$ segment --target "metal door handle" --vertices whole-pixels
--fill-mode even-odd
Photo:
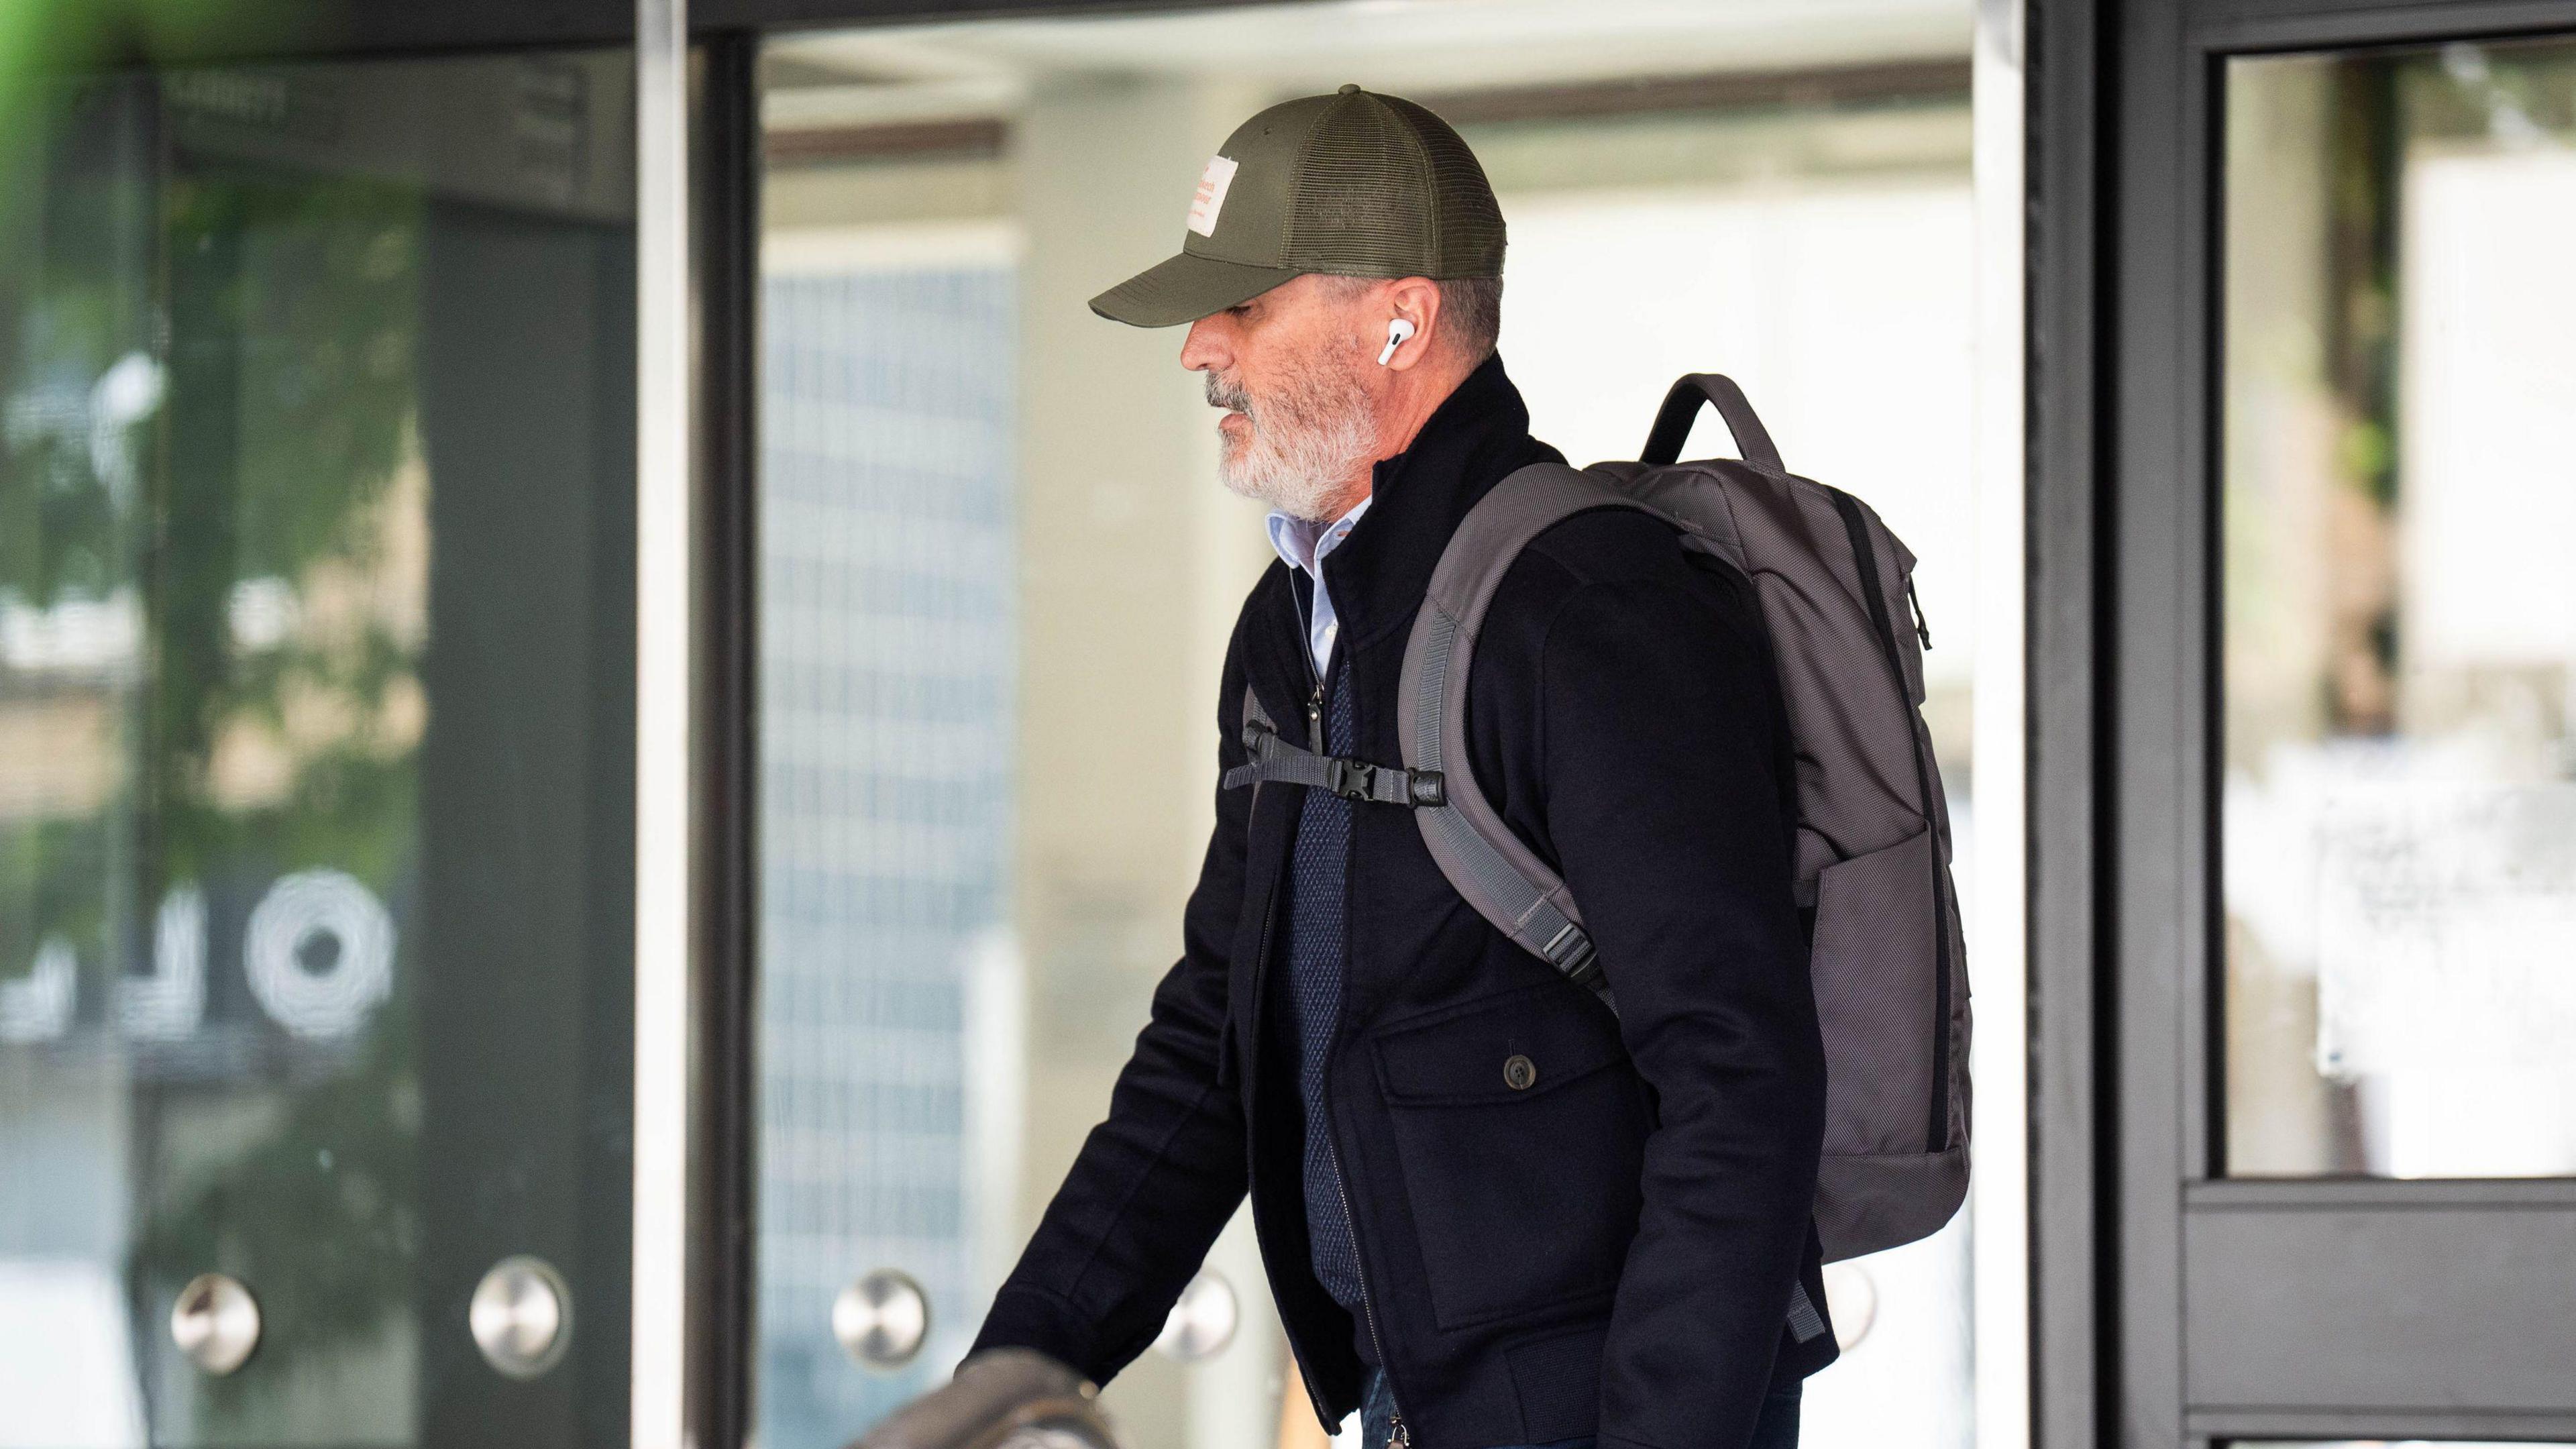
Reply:
[[[496,1371],[516,1379],[532,1379],[545,1373],[561,1359],[568,1345],[571,1327],[571,1293],[564,1279],[550,1264],[534,1256],[518,1255],[497,1262],[478,1283],[469,1307],[469,1329],[483,1357]]]
[[[227,1376],[240,1368],[256,1349],[262,1333],[262,1317],[256,1300],[240,1281],[221,1273],[200,1274],[183,1287],[173,1305],[169,1329],[175,1345],[200,1371],[213,1376]]]
[[[914,1279],[895,1269],[879,1269],[852,1283],[834,1300],[831,1317],[834,1335],[854,1360],[872,1369],[893,1370],[908,1364],[924,1347],[930,1324],[930,1306],[926,1293]]]

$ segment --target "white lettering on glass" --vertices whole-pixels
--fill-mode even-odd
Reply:
[[[195,886],[176,887],[164,897],[156,918],[151,974],[125,979],[120,986],[119,1010],[122,1027],[130,1039],[149,1041],[177,1040],[195,1033],[204,1016],[206,939],[204,898]]]
[[[304,1038],[335,1038],[355,1030],[390,992],[395,931],[388,911],[368,888],[344,872],[314,869],[278,880],[251,913],[243,945],[244,972],[252,992],[272,1018],[291,1033]]]
[[[289,1033],[308,1039],[337,1038],[355,1032],[390,993],[396,929],[386,908],[367,886],[345,873],[325,868],[278,880],[251,913],[241,950],[245,977],[261,1008]],[[147,1042],[182,1041],[204,1026],[208,943],[203,892],[191,884],[170,891],[157,911],[149,972],[117,981],[115,1024],[128,1039]],[[59,934],[41,941],[30,972],[19,980],[0,980],[0,1043],[31,1044],[64,1040],[76,1018],[79,966],[73,945]]]
[[[76,959],[71,945],[59,936],[49,936],[40,944],[31,973],[23,980],[0,983],[0,1040],[24,1043],[58,1040],[66,1034],[72,1020],[76,986]]]

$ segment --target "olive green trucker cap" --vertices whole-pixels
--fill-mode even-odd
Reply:
[[[1346,85],[1333,94],[1300,98],[1269,107],[1237,128],[1201,174],[1179,253],[1092,299],[1089,306],[1102,317],[1142,327],[1176,326],[1230,308],[1303,273],[1446,279],[1500,276],[1505,238],[1500,209],[1478,161],[1453,128],[1417,103]]]

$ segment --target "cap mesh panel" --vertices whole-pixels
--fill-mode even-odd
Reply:
[[[1288,266],[1385,276],[1430,275],[1437,262],[1432,246],[1430,181],[1418,142],[1380,105],[1367,96],[1353,94],[1328,110],[1311,136],[1299,178],[1284,259]]]
[[[1445,121],[1421,105],[1394,96],[1383,99],[1412,128],[1429,162],[1435,205],[1437,254],[1428,277],[1447,278],[1501,275],[1505,241],[1505,225],[1488,180],[1469,146]]]

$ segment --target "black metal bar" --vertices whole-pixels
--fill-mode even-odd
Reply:
[[[2186,1185],[2181,1198],[2186,1212],[2345,1211],[2360,1208],[2437,1211],[2472,1210],[2576,1212],[2576,1178],[2417,1180],[2354,1178],[2219,1179]]]
[[[2190,41],[2203,50],[2225,53],[2283,50],[2346,49],[2395,44],[2418,44],[2563,31],[2573,25],[2566,0],[2410,0],[2406,3],[2356,3],[2352,0],[2190,0],[2186,24]]]
[[[47,57],[48,68],[65,75],[131,68],[632,44],[634,28],[633,0],[446,0],[432,5],[401,0],[247,0],[223,6],[177,7],[127,0],[31,0],[54,8],[59,17],[36,31],[56,53]],[[691,8],[691,33],[703,41],[726,35],[941,20],[1156,13],[1267,3],[1279,0],[698,0]]]
[[[2554,1413],[2460,1409],[2430,1411],[2362,1406],[2330,1411],[2229,1407],[2194,1409],[2186,1420],[2193,1433],[2212,1440],[2399,1440],[2450,1441],[2529,1440],[2564,1441],[2576,1435],[2576,1416]]]
[[[759,154],[757,34],[738,31],[708,37],[698,45],[692,178],[694,258],[700,332],[697,471],[701,526],[698,654],[705,672],[697,697],[703,811],[699,1009],[700,1102],[693,1116],[700,1132],[689,1270],[693,1303],[704,1307],[706,1331],[692,1344],[690,1411],[695,1442],[718,1447],[745,1444],[751,1427],[752,1358],[756,1351],[757,931],[757,450]]]
[[[2105,672],[2096,667],[2097,642],[2109,633],[2105,372],[2104,296],[2111,279],[2113,233],[2102,218],[2117,183],[2111,164],[2110,68],[2103,0],[2033,0],[2026,12],[2026,366],[2028,778],[2028,979],[2032,1437],[2039,1449],[2075,1449],[2118,1442],[2113,1413],[2118,1381],[2116,1236],[2103,1230],[2103,1213],[2118,1197],[2115,1121],[2103,1080],[2113,1064],[2108,895],[2100,888],[2114,864],[2107,835]]]
[[[2110,576],[2114,601],[2103,661],[2109,666],[2116,873],[2106,879],[2118,924],[2103,942],[2116,963],[2119,1058],[2113,1081],[2125,1112],[2119,1131],[2120,1443],[2177,1446],[2182,1437],[2184,1339],[2179,1184],[2191,1174],[2186,1130],[2198,1095],[2189,1076],[2192,987],[2208,943],[2187,901],[2203,851],[2191,832],[2187,797],[2199,775],[2205,656],[2192,583],[2206,565],[2194,525],[2210,482],[2192,426],[2191,379],[2205,343],[2206,278],[2196,265],[2195,204],[2212,179],[2194,144],[2199,56],[2183,40],[2179,6],[2123,6],[2119,45],[2116,223],[2120,238],[2112,316],[2111,522],[2118,541]]]
[[[696,0],[692,13],[700,29],[737,28],[773,32],[909,22],[1161,13],[1277,3],[1281,0]]]
[[[42,31],[47,68],[68,74],[126,68],[349,58],[575,46],[627,46],[634,41],[633,0],[450,0],[437,4],[400,3],[396,0],[253,0],[229,5],[176,7],[139,0],[31,0],[55,11]]]

